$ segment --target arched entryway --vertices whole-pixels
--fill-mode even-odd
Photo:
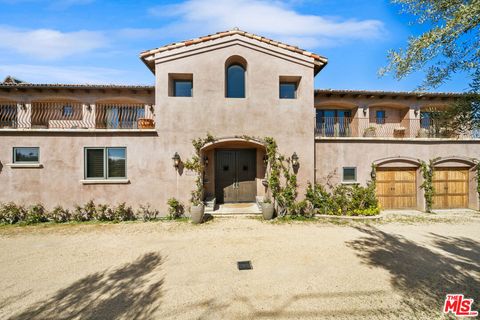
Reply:
[[[265,177],[266,168],[264,163],[265,149],[263,142],[255,139],[237,138],[221,138],[212,143],[208,144],[203,147],[201,151],[206,162],[204,179],[206,198],[213,199],[219,204],[226,203],[252,203],[256,202],[258,196],[262,196],[266,193],[262,182]]]

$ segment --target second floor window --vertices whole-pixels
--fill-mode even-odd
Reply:
[[[245,98],[245,69],[242,65],[238,64],[233,64],[228,66],[226,72],[226,98]]]
[[[280,82],[279,98],[282,99],[296,99],[297,95],[297,84],[292,82]]]
[[[383,110],[377,110],[376,113],[376,124],[385,124],[386,114],[385,116],[385,111]]]
[[[193,80],[173,80],[173,96],[178,97],[192,97],[193,84]]]

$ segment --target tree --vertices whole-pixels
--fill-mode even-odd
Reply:
[[[430,28],[419,36],[410,38],[406,49],[392,50],[388,52],[389,64],[379,71],[381,75],[392,72],[396,78],[400,80],[412,72],[420,70],[427,72],[423,83],[419,89],[424,90],[430,88],[435,88],[451,78],[454,73],[461,72],[467,72],[472,78],[470,85],[472,92],[480,94],[480,0],[392,0],[393,3],[402,5],[402,12],[415,15],[417,24],[430,26]]]

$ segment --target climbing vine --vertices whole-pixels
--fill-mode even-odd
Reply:
[[[217,140],[210,134],[208,132],[206,138],[201,138],[193,139],[192,142],[195,152],[191,159],[186,160],[184,164],[185,168],[192,171],[196,173],[195,183],[195,187],[191,194],[191,203],[195,206],[202,204],[203,188],[203,174],[205,165],[201,158],[201,150],[206,144],[215,142]]]
[[[426,210],[427,213],[431,213],[433,204],[433,198],[435,194],[435,190],[433,185],[434,165],[435,160],[429,160],[428,164],[424,161],[420,161],[420,167],[423,179],[423,183],[419,187],[424,190],[424,194]]]
[[[292,159],[288,157],[288,158],[278,153],[278,147],[276,141],[271,137],[266,137],[264,141],[266,149],[268,172],[268,184],[271,194],[277,205],[279,216],[302,214],[306,206],[306,202],[297,202],[296,199],[298,194],[297,190],[298,186],[297,181],[297,176],[293,169],[292,163]]]

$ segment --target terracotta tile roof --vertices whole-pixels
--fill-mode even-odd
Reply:
[[[144,59],[157,53],[193,45],[229,36],[239,35],[278,47],[287,50],[313,58],[319,67],[318,71],[329,62],[327,58],[300,48],[277,41],[240,30],[236,28],[231,30],[219,32],[213,34],[171,44],[157,48],[141,52],[139,57],[151,68]]]
[[[23,82],[19,83],[8,83],[0,83],[0,88],[5,89],[29,89],[33,88],[42,89],[131,89],[150,90],[154,90],[155,88],[154,86],[140,85],[128,85],[106,84],[59,84],[53,83],[49,84],[27,83]]]
[[[333,95],[354,96],[394,96],[415,97],[420,98],[424,97],[428,97],[451,98],[457,98],[465,94],[460,92],[421,92],[413,91],[409,92],[405,91],[390,91],[368,90],[345,90],[323,89],[315,89],[315,96],[329,96]]]

